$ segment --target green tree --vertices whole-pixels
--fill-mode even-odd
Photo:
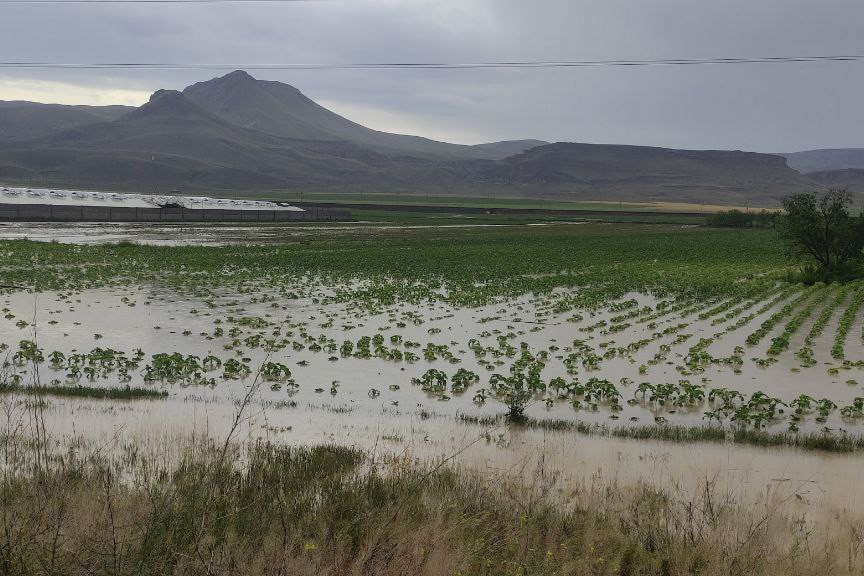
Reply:
[[[766,228],[774,226],[774,222],[776,217],[776,213],[765,210],[758,212],[751,213],[742,211],[738,209],[731,209],[727,211],[721,211],[711,215],[706,218],[707,224],[711,226],[733,228],[755,228],[759,227]]]
[[[812,256],[823,269],[834,270],[861,259],[864,246],[864,214],[854,215],[849,212],[852,202],[851,195],[844,189],[832,189],[824,193],[802,192],[791,195],[783,201],[784,213],[778,218],[777,229],[795,251]]]

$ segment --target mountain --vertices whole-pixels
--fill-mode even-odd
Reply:
[[[831,170],[826,171],[814,172],[807,174],[808,178],[812,179],[827,188],[838,188],[845,189],[855,195],[864,195],[864,169],[856,168],[851,168],[847,169]]]
[[[57,185],[145,191],[178,189],[215,195],[238,191],[277,196],[279,191],[386,192],[523,197],[540,196],[576,200],[605,200],[680,201],[740,205],[774,205],[789,192],[821,186],[790,168],[782,156],[734,151],[696,151],[634,146],[563,143],[550,144],[528,140],[464,146],[370,130],[322,108],[289,85],[259,81],[244,73],[237,72],[178,91],[158,90],[145,105],[135,109],[76,110],[78,117],[61,107],[65,120],[54,130],[50,121],[40,121],[36,137],[0,139],[0,180],[35,179]],[[35,107],[53,113],[55,107]]]
[[[218,189],[303,189],[309,187],[325,189],[342,189],[348,181],[353,186],[395,185],[383,169],[393,163],[387,156],[346,142],[289,139],[231,124],[194,104],[179,91],[160,90],[153,94],[148,103],[116,120],[75,127],[21,144],[15,143],[0,146],[0,177],[4,168],[12,173],[49,174],[56,178],[78,185],[148,190],[180,187],[197,190]]]
[[[521,189],[534,196],[537,191],[555,196],[598,199],[605,198],[621,200],[704,202],[716,204],[752,204],[775,205],[792,191],[814,189],[815,183],[788,167],[782,156],[738,151],[682,150],[640,146],[568,143],[557,143],[532,148],[522,153],[487,166],[473,175],[471,184],[488,188]]]
[[[852,169],[864,169],[864,148],[844,148],[842,149],[821,149],[783,154],[792,168],[804,174],[837,170]]]
[[[224,120],[240,126],[288,138],[322,141],[346,141],[391,155],[423,157],[448,160],[461,159],[496,158],[496,155],[475,147],[444,143],[420,137],[386,133],[370,129],[349,120],[317,104],[292,86],[280,82],[257,80],[244,71],[235,71],[225,76],[189,86],[182,92],[190,101]]]
[[[528,139],[530,140],[515,140],[503,141],[474,145],[473,148],[480,150],[488,154],[495,159],[503,159],[518,154],[535,147],[549,144],[549,142]]]
[[[56,131],[93,123],[114,120],[133,109],[125,106],[76,106],[16,101],[0,101],[0,141],[22,141],[40,137]]]

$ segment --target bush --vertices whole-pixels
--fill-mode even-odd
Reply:
[[[819,283],[828,284],[836,282],[845,282],[854,280],[864,278],[864,266],[857,262],[847,263],[842,264],[829,267],[819,267],[812,265],[808,265],[799,271],[790,274],[787,280],[794,283],[802,283],[809,286]]]
[[[764,210],[752,213],[746,212],[736,209],[718,212],[707,217],[706,221],[709,226],[733,228],[770,228],[774,226],[778,214]]]

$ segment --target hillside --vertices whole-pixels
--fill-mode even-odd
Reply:
[[[322,142],[286,139],[231,124],[196,106],[180,92],[161,90],[153,95],[148,103],[117,120],[81,126],[27,142],[26,146],[12,144],[0,147],[0,168],[25,170],[36,174],[50,172],[65,181],[79,185],[141,190],[183,187],[197,190],[319,187],[329,189],[342,186],[347,181],[371,185],[370,176],[379,172],[379,166],[390,164],[386,156],[343,142]],[[386,175],[377,174],[376,179],[388,185]]]
[[[736,151],[706,151],[680,150],[639,146],[557,143],[534,148],[486,167],[471,176],[472,185],[478,187],[523,190],[530,195],[544,194],[579,199],[599,199],[701,202],[746,205],[775,205],[792,190],[813,189],[814,183],[788,167],[783,157],[771,155]]]
[[[864,148],[843,148],[841,149],[822,149],[783,154],[787,159],[790,167],[804,174],[849,169],[864,169]]]
[[[225,76],[189,86],[182,92],[190,101],[224,120],[240,126],[287,138],[321,141],[347,141],[395,156],[414,156],[443,159],[499,158],[495,153],[475,147],[445,143],[419,137],[386,133],[367,128],[330,111],[311,100],[294,87],[280,82],[257,80],[244,71],[235,71]]]
[[[864,195],[864,169],[859,169],[851,168],[849,169],[833,170],[809,173],[807,176],[827,188],[840,188],[845,189],[856,195]]]
[[[532,140],[517,140],[503,141],[474,145],[473,148],[480,150],[497,159],[503,159],[526,151],[535,147],[549,144],[549,142],[538,140]]]
[[[16,101],[0,101],[0,141],[24,141],[44,136],[54,132],[92,123],[115,120],[134,108],[123,106],[75,106]]]
[[[474,146],[464,146],[374,131],[334,114],[285,84],[259,81],[244,73],[237,72],[189,87],[183,91],[158,90],[146,104],[136,109],[78,109],[35,106],[48,113],[33,132],[49,132],[26,140],[19,138],[0,140],[0,180],[39,179],[66,186],[102,187],[136,191],[176,189],[215,194],[231,191],[273,194],[277,191],[386,192],[523,197],[542,196],[579,200],[677,201],[718,204],[774,206],[790,191],[815,188],[818,184],[788,167],[783,156],[733,151],[696,151],[634,146],[563,143],[547,144],[537,140],[507,141]],[[64,121],[52,125],[50,117],[58,110]]]

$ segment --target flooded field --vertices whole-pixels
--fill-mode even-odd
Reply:
[[[7,241],[0,244],[3,255],[0,331],[6,425],[33,423],[39,405],[38,426],[60,453],[85,445],[108,451],[135,449],[159,461],[183,461],[185,439],[197,437],[293,446],[340,445],[384,458],[453,465],[493,481],[529,481],[529,470],[552,474],[549,484],[564,499],[646,486],[691,503],[709,492],[744,510],[766,510],[825,533],[864,522],[864,496],[856,485],[864,469],[864,372],[864,282],[806,286],[784,282],[781,263],[717,261],[707,263],[687,242],[711,233],[676,229],[661,237],[652,229],[591,226],[532,229],[543,240],[543,258],[513,258],[512,239],[493,230],[475,234],[489,254],[472,253],[453,245],[458,231],[401,231],[418,237],[383,243],[346,231],[295,229],[295,245],[206,248],[187,244],[208,241],[198,229],[172,228],[170,243],[182,246],[92,245],[79,227],[60,239],[70,245]],[[579,247],[593,243],[607,251],[608,259],[588,262]],[[687,249],[664,261],[645,257],[647,251]],[[227,227],[213,234],[221,244],[246,231]],[[101,226],[91,239],[100,244],[115,238]]]
[[[27,240],[76,244],[99,244],[125,242],[156,246],[206,246],[270,244],[294,241],[320,236],[392,233],[409,230],[482,228],[508,226],[507,224],[492,224],[468,220],[464,223],[454,221],[456,217],[452,217],[442,224],[426,224],[408,225],[383,222],[364,222],[333,224],[313,224],[231,225],[131,223],[0,223],[0,240]],[[541,226],[581,225],[587,222],[528,223],[527,226]]]
[[[841,287],[777,289],[741,303],[722,299],[712,302],[661,300],[635,292],[599,307],[554,312],[557,306],[578,296],[578,291],[559,290],[540,297],[521,297],[467,309],[440,302],[390,305],[370,313],[350,303],[321,304],[353,286],[320,286],[306,296],[289,299],[257,290],[254,294],[223,293],[202,299],[152,287],[38,293],[14,292],[3,297],[1,346],[17,378],[28,382],[33,358],[40,357],[39,378],[58,384],[148,387],[181,396],[190,394],[227,402],[257,377],[268,382],[261,394],[264,401],[327,405],[372,414],[383,405],[394,412],[420,410],[457,418],[483,421],[505,412],[515,379],[525,378],[525,415],[540,422],[570,419],[603,426],[648,422],[696,425],[737,422],[772,429],[855,431],[861,417],[858,357],[863,359],[860,323],[852,322],[839,352],[834,346],[843,312],[860,301],[858,284]]]
[[[294,238],[307,237],[316,230],[332,231],[342,229],[356,229],[356,226],[342,225],[293,224],[289,225],[229,225],[133,223],[0,223],[0,240],[28,240],[77,244],[99,244],[123,242],[133,242],[144,245],[162,246],[195,245],[261,244],[285,241]]]

